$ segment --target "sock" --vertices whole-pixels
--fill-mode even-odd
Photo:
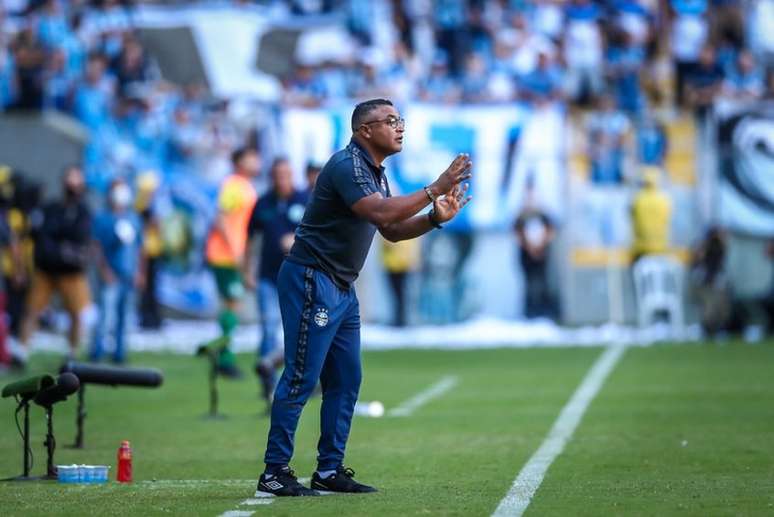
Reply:
[[[336,474],[336,470],[326,470],[322,471],[318,470],[317,472],[318,476],[322,479],[326,479],[335,474]]]
[[[271,465],[267,464],[264,472],[264,476],[266,479],[270,479],[274,477],[276,473],[290,468],[286,465],[281,465],[273,464]]]
[[[233,366],[235,363],[235,357],[232,351],[228,347],[224,347],[219,351],[218,358],[218,364],[221,366]]]
[[[221,329],[223,336],[230,336],[238,324],[238,318],[237,314],[233,311],[229,309],[224,309],[220,314],[218,320],[219,325]]]

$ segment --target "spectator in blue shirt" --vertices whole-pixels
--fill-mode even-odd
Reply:
[[[628,33],[622,31],[619,35],[620,41],[610,46],[607,52],[607,72],[612,84],[619,108],[631,114],[637,114],[641,110],[643,101],[639,77],[639,73],[645,61],[645,50],[634,42],[633,37]]]
[[[93,231],[98,257],[98,302],[100,317],[95,328],[89,356],[93,362],[101,359],[105,350],[107,340],[112,338],[114,346],[112,359],[116,363],[122,363],[126,360],[125,335],[128,303],[135,284],[141,285],[143,280],[143,268],[140,258],[141,226],[136,215],[131,209],[132,193],[128,184],[121,179],[113,181],[108,191],[108,208],[95,218]]]
[[[13,104],[15,97],[15,64],[14,57],[8,48],[4,46],[2,39],[2,34],[0,34],[0,112],[4,111],[6,107]]]
[[[466,59],[465,70],[461,80],[462,90],[462,98],[463,102],[469,103],[486,102],[489,98],[489,75],[485,61],[482,56],[476,53],[470,53]]]
[[[678,14],[683,15],[703,15],[707,10],[707,0],[671,0],[672,9]]]
[[[608,93],[598,98],[598,110],[592,113],[587,124],[587,130],[589,137],[589,148],[588,153],[591,164],[591,181],[598,184],[619,184],[623,179],[623,168],[625,141],[630,128],[629,120],[623,112],[616,109],[616,103],[614,97]]]
[[[603,40],[600,23],[602,13],[599,7],[589,0],[574,0],[566,6],[565,11],[567,22],[563,37],[564,58],[567,70],[567,93],[572,100],[580,104],[585,105],[593,98],[601,93],[604,87],[602,74],[604,65]]]
[[[55,50],[49,55],[44,72],[44,108],[65,111],[69,109],[72,91],[73,82],[66,69],[66,55],[60,50]]]
[[[461,93],[456,84],[449,75],[448,58],[440,51],[436,56],[434,60],[429,74],[423,82],[420,88],[420,98],[425,101],[453,103],[458,101]]]
[[[600,17],[602,13],[598,5],[590,0],[573,0],[566,6],[565,13],[568,20],[575,21],[581,21],[596,22]]]
[[[58,47],[64,52],[67,58],[67,62],[66,66],[68,74],[73,77],[81,74],[84,68],[86,62],[87,54],[86,44],[79,38],[79,33],[82,23],[83,16],[81,12],[77,12],[70,17],[70,24],[71,30],[66,33],[63,40],[59,43]]]
[[[723,79],[723,73],[722,69],[716,60],[716,54],[714,48],[708,45],[703,48],[699,56],[699,60],[695,67],[690,71],[686,80],[686,96],[689,103],[694,108],[697,115],[703,119],[712,105],[721,88]]]
[[[85,80],[77,87],[74,100],[74,113],[91,131],[97,131],[109,121],[113,99],[111,86],[105,74],[106,66],[105,58],[97,53],[89,57],[86,68]]]
[[[652,114],[645,112],[642,117],[637,126],[637,144],[640,164],[662,167],[663,166],[668,148],[668,136],[665,128],[663,124],[654,118]]]
[[[292,74],[286,83],[285,102],[287,104],[306,107],[316,107],[320,105],[325,95],[325,88],[317,76],[314,69],[310,66],[299,64],[295,68]]]
[[[467,2],[463,0],[435,0],[433,12],[436,31],[436,44],[448,57],[449,73],[455,77],[459,77],[462,72],[465,58],[469,45],[469,30],[466,24],[467,16]]]
[[[723,93],[733,98],[742,99],[753,99],[762,96],[764,89],[764,78],[762,72],[756,65],[753,55],[748,50],[744,50],[739,53],[732,69],[727,76],[723,85]]]
[[[66,17],[63,11],[59,0],[47,0],[44,4],[39,18],[37,24],[37,32],[39,40],[48,48],[50,49],[59,47],[66,39],[70,31]]]
[[[562,77],[561,72],[558,67],[552,64],[550,56],[546,52],[541,51],[538,56],[537,65],[533,71],[520,77],[519,80],[520,92],[523,99],[536,104],[542,104],[554,100],[559,96]]]
[[[269,376],[261,375],[266,401],[270,400],[276,378],[276,368],[271,367],[279,345],[279,332],[281,324],[277,286],[277,277],[282,263],[294,242],[294,233],[303,216],[308,198],[308,192],[296,190],[293,183],[293,171],[287,158],[277,158],[271,166],[272,190],[258,201],[253,208],[248,227],[248,238],[247,255],[244,262],[246,270],[244,277],[247,287],[256,291],[260,315],[261,341],[258,353],[259,361],[256,365],[256,371],[261,373],[261,363],[270,368]],[[254,240],[260,234],[262,238],[258,274],[256,283],[255,264],[252,255]]]

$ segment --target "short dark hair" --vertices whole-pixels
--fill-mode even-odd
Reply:
[[[354,133],[359,126],[365,122],[368,115],[380,106],[393,106],[393,104],[390,100],[378,98],[365,101],[357,104],[353,112],[351,120],[351,128]]]
[[[286,163],[290,163],[288,157],[280,155],[280,156],[275,157],[271,164],[270,168],[271,174],[273,174],[276,168],[280,165]]]
[[[247,146],[238,148],[232,152],[231,157],[231,161],[234,167],[237,167],[242,158],[247,154],[251,152],[259,154],[259,150],[255,147]]]
[[[306,167],[306,171],[305,172],[307,176],[312,174],[321,172],[322,167],[319,163],[313,162],[308,162]]]

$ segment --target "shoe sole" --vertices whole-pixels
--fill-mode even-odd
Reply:
[[[313,494],[306,495],[290,496],[291,495],[285,496],[280,496],[273,493],[257,490],[254,494],[254,498],[265,498],[288,497],[313,497]],[[314,491],[317,492],[317,495],[328,495],[321,492],[317,490]]]
[[[338,491],[334,491],[317,488],[311,488],[321,495],[339,495],[358,494],[362,494],[375,493],[378,491],[368,492],[354,492]]]

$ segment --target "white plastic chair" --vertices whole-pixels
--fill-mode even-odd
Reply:
[[[665,255],[649,255],[641,258],[636,262],[633,268],[633,274],[639,325],[643,327],[653,323],[656,315],[660,312],[666,312],[669,317],[669,321],[673,328],[683,328],[683,308],[682,265],[672,257]]]

